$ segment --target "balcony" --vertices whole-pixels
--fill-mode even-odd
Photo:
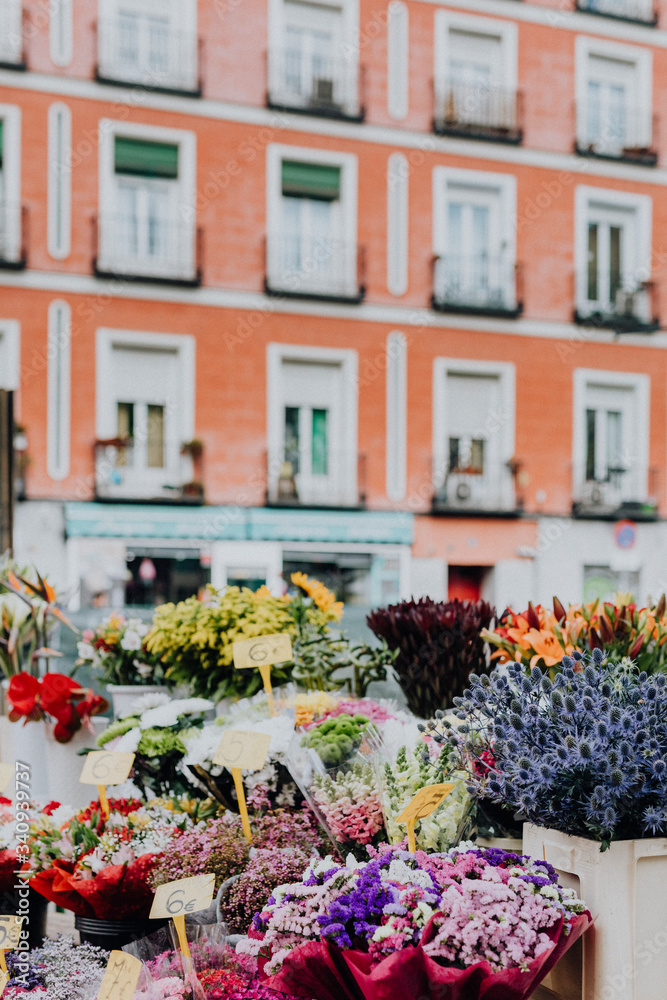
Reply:
[[[268,295],[354,304],[359,304],[365,296],[365,257],[364,248],[354,243],[336,239],[276,235],[267,237],[265,244],[265,290]]]
[[[483,468],[454,469],[435,477],[442,483],[434,493],[432,500],[432,514],[509,517],[519,517],[523,509],[523,500],[517,496],[515,480],[519,465],[515,462],[485,461]]]
[[[596,474],[583,468],[575,468],[572,510],[573,516],[584,519],[616,520],[626,518],[636,521],[655,521],[658,517],[656,497],[659,491],[658,470],[650,468],[648,478],[648,491],[637,483],[642,478],[637,469],[617,467],[619,468],[608,468],[604,474]]]
[[[0,68],[6,68],[20,70],[26,70],[25,47],[23,33],[23,5],[21,0],[4,0],[0,5]]]
[[[0,201],[0,269],[22,270],[26,267],[27,259],[28,216],[27,207],[12,203],[7,203]]]
[[[434,268],[432,306],[436,311],[515,318],[522,312],[522,267],[505,256],[491,257],[486,255],[464,256],[456,254],[446,254],[434,257]]]
[[[354,62],[339,58],[319,57],[310,61],[298,50],[272,49],[268,52],[268,77],[267,106],[273,109],[360,122],[365,118],[365,109],[362,98],[363,94],[364,73],[355,58]]]
[[[100,277],[193,287],[200,285],[202,278],[202,231],[189,222],[154,219],[140,220],[136,217],[113,214],[106,214],[93,218],[93,272]]]
[[[448,81],[435,81],[435,110],[433,129],[437,134],[512,144],[520,144],[523,138],[522,115],[523,101],[520,93],[512,89],[452,83]]]
[[[608,302],[594,299],[594,295],[598,294],[596,277],[585,273],[578,278],[582,293],[577,297],[581,304],[576,307],[574,314],[574,321],[583,326],[614,330],[617,333],[644,333],[653,332],[660,329],[658,289],[653,281],[638,282],[631,278],[625,280],[619,276],[614,282],[616,289]]]
[[[181,449],[181,453],[172,457],[163,468],[149,468],[137,461],[138,448],[132,440],[119,438],[95,442],[95,496],[97,501],[170,503],[187,504],[202,504],[204,499],[201,479],[196,479],[197,463],[185,446]]]
[[[188,96],[200,96],[202,91],[200,68],[202,61],[202,42],[196,35],[170,25],[162,19],[121,15],[117,18],[103,19],[97,22],[97,54],[96,79],[100,82]]]
[[[655,26],[658,21],[658,12],[654,0],[575,0],[576,9],[579,11],[625,21],[635,22]]]
[[[322,475],[306,474],[296,471],[293,462],[267,457],[267,475],[266,506],[286,508],[366,509],[366,456],[355,452],[332,450],[327,453],[327,474]]]
[[[575,150],[578,155],[620,161],[647,166],[655,166],[658,161],[658,119],[656,115],[651,115],[646,107],[625,107],[623,120],[600,120],[598,108],[592,107],[585,101],[577,104],[578,133],[575,144]]]

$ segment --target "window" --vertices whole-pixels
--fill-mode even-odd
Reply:
[[[22,235],[22,214],[20,202],[20,169],[21,113],[18,108],[7,105],[0,105],[0,266],[15,268],[25,266],[25,260]]]
[[[587,605],[598,600],[602,602],[614,601],[617,594],[629,594],[634,601],[639,595],[639,572],[635,570],[616,570],[606,565],[586,565],[583,567],[584,581],[583,600]]]
[[[577,41],[577,151],[582,154],[627,159],[653,165],[657,160],[657,154],[652,149],[653,137],[651,87],[651,51],[580,37]]]
[[[11,391],[19,391],[20,352],[20,327],[18,321],[8,320],[0,320],[0,389]]]
[[[26,67],[24,61],[22,23],[23,10],[22,0],[3,0],[0,4],[0,65],[22,68]]]
[[[437,168],[434,172],[435,196],[434,245],[437,257],[435,277],[434,304],[445,309],[472,311],[511,312],[517,310],[514,249],[511,222],[514,218],[515,184],[513,178],[492,174],[470,173]]]
[[[436,359],[434,373],[434,437],[436,504],[448,509],[456,507],[508,511],[516,509],[511,462],[514,455],[514,369],[513,365]]]
[[[267,275],[267,288],[297,295],[357,299],[360,295],[357,267],[356,224],[356,159],[348,156],[326,159],[320,154],[317,159],[293,158],[287,154],[270,157],[269,169],[278,173],[278,190],[274,196],[270,191]]]
[[[521,140],[516,83],[517,38],[515,25],[490,19],[455,15],[448,12],[437,12],[436,17],[435,114],[435,131],[486,136],[516,142]]]
[[[577,370],[575,374],[575,447],[574,473],[575,501],[592,508],[616,508],[625,501],[645,501],[647,492],[647,464],[649,427],[648,414],[649,381],[648,376]]]
[[[104,80],[116,81],[161,89],[177,90],[190,93],[199,91],[197,64],[197,19],[196,2],[189,0],[100,0],[100,20],[98,28],[98,77]]]
[[[577,318],[582,321],[593,319],[601,325],[618,324],[621,330],[625,322],[631,328],[650,327],[654,321],[654,305],[650,276],[651,202],[648,197],[627,195],[619,192],[580,188],[576,195],[577,243],[575,253],[578,263],[577,286]]]
[[[114,498],[151,498],[180,499],[180,489],[192,478],[192,461],[181,453],[181,444],[193,438],[193,349],[190,338],[172,335],[138,334],[103,330],[98,332],[97,367],[98,405],[97,494]]]
[[[330,2],[309,3],[298,0],[275,0],[270,11],[269,38],[279,40],[269,49],[269,101],[271,105],[324,114],[349,117],[361,117],[358,96],[358,52],[355,26],[357,18],[355,4]]]
[[[357,505],[356,389],[351,381],[356,364],[356,355],[352,352],[284,348],[280,344],[269,347],[269,497],[273,502],[335,506]]]
[[[576,0],[577,9],[591,13],[650,24],[656,24],[657,18],[655,0]]]
[[[194,135],[169,130],[140,128],[141,135],[151,130],[156,138],[147,139],[126,128],[117,130],[108,122],[102,134],[100,165],[101,177],[98,272],[196,283],[199,279],[195,255],[195,228],[192,222],[194,190]]]

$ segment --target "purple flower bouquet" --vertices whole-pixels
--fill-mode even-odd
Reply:
[[[271,987],[315,1000],[391,1000],[407,996],[433,1000],[524,1000],[591,923],[590,915],[573,891],[559,886],[554,869],[548,863],[496,850],[483,850],[464,845],[444,854],[409,853],[402,848],[384,846],[377,851],[370,849],[371,860],[361,864],[350,857],[343,867],[330,858],[310,862],[301,882],[276,888],[264,911],[254,917],[256,939],[241,943],[237,949],[258,956]]]

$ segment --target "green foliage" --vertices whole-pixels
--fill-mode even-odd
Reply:
[[[350,759],[356,752],[360,746],[369,723],[368,717],[361,714],[353,715],[341,714],[335,718],[326,720],[310,731],[304,739],[304,745],[315,750],[326,767],[335,767]]]
[[[347,637],[341,635],[323,634],[315,627],[307,625],[300,629],[299,635],[293,647],[294,664],[292,673],[293,679],[306,689],[328,691],[337,690],[346,685],[351,695],[364,699],[370,682],[386,680],[399,651],[391,651],[384,639],[379,647],[372,647],[364,643],[352,645]]]

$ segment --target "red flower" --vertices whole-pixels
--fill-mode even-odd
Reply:
[[[42,814],[49,816],[51,816],[62,804],[54,800],[46,804],[42,810]]]
[[[90,690],[86,693],[86,697],[76,707],[76,711],[85,723],[93,716],[104,713],[108,709],[109,705],[108,701],[101,696],[96,694]]]
[[[37,701],[37,697],[40,689],[40,683],[38,679],[27,673],[20,673],[11,677],[8,689],[7,696],[12,706],[10,718],[13,722],[23,717],[34,720],[39,719],[41,715]]]
[[[68,716],[66,709],[71,706],[74,700],[80,700],[84,693],[79,684],[65,675],[56,673],[49,673],[42,678],[39,696],[40,703],[44,711],[58,719],[63,715]]]

